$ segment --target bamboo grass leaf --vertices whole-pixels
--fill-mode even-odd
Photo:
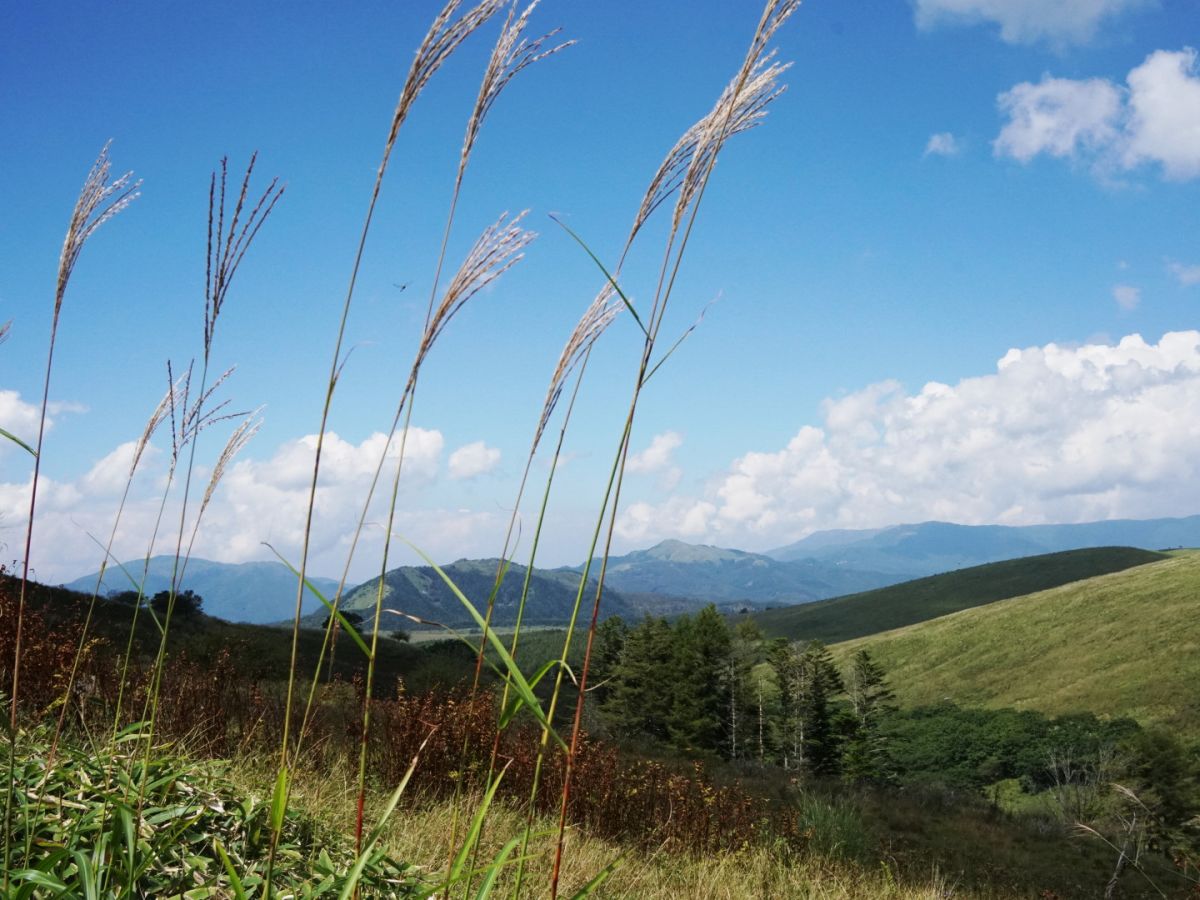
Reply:
[[[214,839],[214,847],[230,879],[232,889],[237,900],[247,900],[248,896],[233,864],[219,840]]]
[[[548,733],[563,750],[567,750],[567,745],[551,727],[545,713],[524,676],[508,651],[493,629],[487,626],[483,617],[452,580],[426,553],[406,538],[401,537],[442,579],[459,600],[481,629],[503,663],[515,690]]]
[[[281,831],[287,806],[288,786],[288,776],[286,768],[281,768],[278,773],[270,807],[270,820],[273,831],[277,834]]]
[[[551,219],[562,228],[579,244],[602,272],[631,314],[646,337],[651,337],[646,327],[637,313],[632,303],[624,293],[615,279],[601,261],[580,236],[554,215],[550,215]]]

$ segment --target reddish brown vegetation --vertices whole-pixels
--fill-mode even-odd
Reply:
[[[682,768],[628,756],[610,744],[584,737],[576,759],[569,817],[595,835],[646,846],[666,844],[700,853],[733,848],[771,837],[795,845],[803,840],[792,816],[739,786],[717,786],[698,763]],[[486,777],[495,736],[497,701],[492,694],[453,690],[408,695],[401,684],[392,698],[376,700],[368,767],[385,784],[397,784],[425,741],[410,803],[450,796],[457,788],[480,789]],[[221,757],[243,751],[276,748],[282,732],[284,701],[280,683],[245,677],[228,648],[201,662],[181,651],[170,656],[163,675],[157,732],[162,739],[182,741],[191,752]],[[62,699],[83,624],[78,604],[60,604],[54,590],[38,587],[26,616],[21,705],[28,716],[48,716]],[[345,766],[358,741],[363,685],[336,681],[324,688],[303,737],[303,756],[315,767]],[[111,729],[120,683],[121,647],[96,638],[82,657],[67,721],[86,721],[91,728]],[[532,785],[540,731],[532,724],[510,726],[501,740],[499,766],[507,766],[499,794],[520,805],[527,801]],[[150,678],[147,665],[139,663],[131,669],[122,700],[122,725],[143,717]],[[13,656],[15,598],[14,581],[0,577],[0,670]],[[565,768],[562,752],[548,755],[539,793],[539,812],[556,813]]]

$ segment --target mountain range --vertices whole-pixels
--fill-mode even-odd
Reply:
[[[1009,559],[1098,546],[1125,546],[1151,550],[1200,545],[1200,516],[1173,519],[1117,520],[1069,525],[1007,526],[966,526],[934,521],[879,529],[820,531],[792,544],[762,554],[668,540],[653,547],[609,558],[603,614],[637,618],[644,614],[671,615],[693,611],[710,602],[731,609],[794,605],[861,592],[931,575]],[[295,605],[295,576],[279,562],[228,564],[192,559],[182,586],[202,596],[206,613],[233,621],[264,623],[290,619]],[[386,573],[384,607],[456,627],[471,625],[471,616],[431,567],[403,566]],[[559,624],[566,620],[575,601],[581,566],[534,570],[526,619],[529,624]],[[468,598],[482,610],[494,580],[497,560],[462,560],[443,567]],[[495,623],[512,625],[525,567],[512,565],[497,599]],[[148,596],[169,586],[172,558],[154,557],[145,589]],[[347,591],[345,609],[373,609],[378,578]],[[128,580],[118,569],[110,568],[100,592],[128,590]],[[325,617],[318,600],[309,593],[303,609],[314,624]],[[91,593],[98,577],[94,572],[66,586]],[[402,616],[387,614],[384,628],[412,627]],[[332,579],[312,578],[318,588],[331,597],[337,583]],[[594,586],[584,594],[584,611],[590,611]],[[141,571],[141,562],[125,564],[130,571]],[[600,568],[594,563],[590,573],[593,580]]]
[[[202,598],[204,613],[229,621],[264,624],[293,618],[296,600],[297,578],[288,567],[279,562],[269,561],[232,564],[192,558],[185,569],[181,590],[191,590]],[[127,572],[139,579],[146,561],[138,560],[107,568],[98,593],[102,595],[130,590],[133,585]],[[148,597],[170,588],[175,562],[174,556],[151,557],[142,592]],[[92,572],[63,586],[89,595],[96,589],[99,572]],[[331,596],[339,584],[335,579],[311,577],[310,581],[327,596]],[[309,613],[321,606],[319,599],[306,590],[302,612]]]

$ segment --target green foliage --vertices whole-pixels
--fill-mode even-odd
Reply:
[[[887,739],[889,756],[899,779],[907,783],[938,783],[950,786],[978,789],[1005,779],[1017,779],[1028,792],[1045,790],[1054,784],[1049,762],[1053,754],[1071,750],[1081,765],[1096,761],[1103,749],[1128,744],[1141,730],[1131,719],[1103,720],[1090,713],[1051,718],[1030,710],[965,708],[946,702],[937,705],[892,712],[881,723],[881,734]]]
[[[192,762],[158,747],[143,763],[140,731],[132,730],[111,751],[60,745],[52,755],[46,733],[24,732],[0,749],[0,766],[14,773],[10,802],[16,805],[9,876],[13,900],[36,896],[152,898],[244,895],[261,887],[270,830],[271,806],[235,788],[223,775],[221,764]],[[350,844],[319,821],[278,807],[282,839],[276,860],[274,884],[298,897],[333,896],[350,882],[347,875],[356,861]],[[428,891],[409,867],[378,851],[365,860],[359,883],[366,892],[398,897],[422,895]],[[137,786],[144,776],[147,785],[139,814]]]
[[[160,616],[170,615],[184,617],[193,617],[201,614],[203,602],[202,598],[191,590],[187,590],[176,593],[165,589],[153,595],[149,602],[150,609]]]
[[[761,612],[752,616],[768,636],[802,640],[818,639],[832,644],[915,624],[963,610],[1162,560],[1164,554],[1127,547],[1107,547],[1053,553],[978,566],[833,599]]]
[[[710,605],[697,614],[694,619],[683,619],[675,626],[674,655],[674,693],[669,718],[669,732],[675,746],[714,751],[724,746],[726,739],[725,718],[732,691],[730,681],[726,676],[732,647],[728,628],[723,617]]]

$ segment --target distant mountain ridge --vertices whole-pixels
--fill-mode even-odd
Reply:
[[[1144,520],[1111,520],[1078,524],[1018,526],[967,526],[935,521],[859,531],[818,532],[797,542],[769,551],[765,555],[780,561],[809,560],[886,573],[900,581],[1013,558],[1101,546],[1130,546],[1148,550],[1200,546],[1200,515],[1187,517]]]
[[[230,621],[264,624],[289,619],[294,615],[297,579],[288,567],[279,562],[269,561],[232,564],[191,557],[185,569],[181,590],[192,590],[203,599],[203,610],[206,614]],[[173,556],[162,555],[151,558],[143,592],[148,597],[170,588],[175,561]],[[130,590],[132,586],[129,579],[119,566],[111,565],[106,570],[100,594]],[[96,588],[98,572],[92,572],[63,586],[90,595]],[[329,578],[313,577],[309,580],[328,597],[336,590],[338,582]],[[320,601],[306,590],[302,611],[308,613],[321,606]],[[124,562],[124,569],[140,578],[145,560]]]
[[[384,612],[381,619],[383,629],[412,628],[414,623],[399,613],[457,628],[475,627],[474,620],[458,598],[433,568],[426,566],[404,566],[388,571],[384,577]],[[560,625],[567,623],[577,598],[580,573],[571,569],[535,570],[530,579],[530,589],[523,620],[527,625]],[[602,606],[603,616],[619,615],[627,619],[636,619],[645,614],[670,615],[698,610],[707,601],[642,593],[626,594],[606,584]],[[493,586],[499,559],[462,559],[441,568],[482,615]],[[512,626],[515,622],[526,566],[511,564],[496,598],[492,622],[498,627]],[[380,579],[376,578],[348,591],[342,609],[361,612],[374,611]],[[592,576],[581,603],[581,619],[589,620],[597,584]],[[325,618],[323,612],[319,611],[309,618],[312,625]]]
[[[1153,550],[1179,546],[1200,546],[1200,516],[1173,519],[1117,520],[1070,525],[1008,526],[965,526],[935,521],[877,529],[820,531],[796,543],[763,554],[670,540],[608,560],[604,615],[675,615],[695,610],[710,602],[730,608],[794,605],[857,593],[936,574],[1010,559],[1097,546],[1125,546]],[[291,619],[295,601],[295,575],[277,561],[233,564],[191,559],[183,586],[202,596],[206,613],[233,621],[268,623]],[[390,600],[385,604],[424,618],[458,626],[471,624],[461,605],[431,568],[406,566],[388,572],[386,584],[405,604]],[[574,603],[581,566],[535,570],[529,613],[541,624],[562,624]],[[459,560],[446,568],[474,603],[485,604],[495,571],[496,560]],[[499,602],[497,624],[511,624],[524,567],[513,565],[510,570]],[[154,557],[145,591],[150,595],[169,587],[172,557]],[[128,579],[114,566],[106,575],[102,593],[129,589]],[[93,572],[66,586],[90,594],[98,577]],[[307,594],[303,613],[323,617],[318,599]],[[313,582],[328,596],[337,588],[334,579],[316,577]],[[366,585],[346,591],[357,603]],[[142,562],[126,563],[129,570],[140,573]],[[389,627],[400,627],[400,617],[389,616]],[[585,598],[585,610],[590,610],[591,592]]]
[[[886,574],[812,560],[780,561],[765,555],[705,545],[694,545],[675,540],[666,540],[648,549],[609,558],[605,582],[620,591],[648,593],[697,598],[707,602],[730,603],[742,602],[796,604],[891,584],[895,579]],[[581,571],[581,566],[556,571]]]

